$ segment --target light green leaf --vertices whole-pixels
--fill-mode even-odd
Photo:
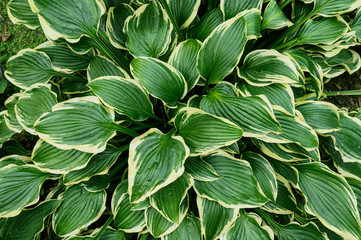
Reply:
[[[282,54],[275,50],[256,50],[249,53],[244,60],[243,67],[238,69],[238,76],[246,81],[248,84],[256,86],[265,86],[269,85],[273,83],[297,83],[299,78],[299,74],[295,65],[290,58]]]
[[[314,7],[313,12],[317,13],[319,15],[327,17],[340,15],[344,13],[350,12],[357,8],[361,7],[361,1],[357,0],[343,0],[342,2],[337,0],[315,0],[314,3]]]
[[[262,220],[257,214],[253,213],[247,213],[242,209],[238,217],[230,229],[221,239],[224,240],[242,239],[243,240],[269,240],[274,239],[274,235],[270,227],[261,225]]]
[[[228,119],[244,130],[244,137],[262,137],[271,132],[276,133],[282,133],[280,126],[275,117],[270,104],[266,98],[262,96],[239,97],[230,95],[229,93],[232,89],[226,90],[223,88],[233,88],[233,86],[228,84],[224,84],[220,83],[214,88],[201,100],[200,107],[203,111]]]
[[[57,102],[57,95],[51,91],[50,85],[42,84],[36,84],[24,92],[22,92],[15,106],[15,111],[18,122],[21,124],[26,131],[34,135],[36,135],[34,128],[34,124],[39,117],[46,112],[50,112],[52,108]]]
[[[179,101],[184,98],[187,92],[187,84],[182,74],[176,69],[172,66],[166,63],[154,58],[140,57],[142,58],[135,58],[131,63],[131,72],[135,79],[139,81],[150,93],[153,96],[160,99],[167,105],[170,107],[176,107]]]
[[[313,45],[322,44],[332,44],[345,35],[348,30],[348,25],[345,21],[335,17],[329,18],[323,18],[317,21],[311,19],[306,22],[295,36],[293,39],[297,39],[297,45],[308,44],[315,44]]]
[[[205,198],[216,201],[226,208],[252,208],[261,206],[269,200],[262,194],[262,191],[252,171],[250,164],[243,160],[237,159],[226,153],[221,151],[217,151],[203,158],[208,164],[210,164],[221,177],[222,178],[209,182],[194,180],[194,187],[198,195]]]
[[[246,152],[241,154],[241,159],[245,160],[249,163],[258,182],[265,196],[271,200],[275,201],[277,197],[277,192],[278,190],[276,176],[274,171],[270,163],[261,155],[256,153],[250,152]]]
[[[35,146],[32,155],[31,159],[38,167],[44,171],[55,174],[64,174],[74,170],[80,169],[85,167],[89,161],[92,155],[91,153],[87,153],[76,150],[75,149],[65,150],[60,149],[40,139]]]
[[[5,167],[0,169],[0,217],[3,218],[11,217],[15,216],[19,214],[23,208],[35,204],[39,199],[40,188],[48,176],[50,175],[41,171],[37,168],[33,166],[29,165],[24,165],[20,166],[12,164],[10,164]]]
[[[0,111],[0,147],[2,147],[3,143],[9,140],[15,133],[14,131],[10,130],[7,126],[5,122],[5,115],[6,111],[2,111],[1,113]]]
[[[342,155],[343,162],[357,162],[361,160],[360,146],[361,132],[361,122],[358,118],[354,118],[350,117],[346,112],[340,111],[340,130],[335,132],[331,134],[334,140],[336,145],[336,149],[340,151]]]
[[[28,2],[28,0],[11,0],[7,5],[7,12],[11,21],[15,24],[23,24],[27,27],[31,29],[35,29],[39,27],[40,25],[39,19],[37,14],[32,12],[32,11]]]
[[[201,227],[200,221],[199,218],[195,217],[190,211],[189,213],[175,231],[163,237],[162,240],[181,240],[185,239],[198,240],[202,240]]]
[[[6,240],[33,240],[37,234],[38,234],[43,230],[44,226],[44,222],[45,218],[55,210],[60,204],[62,200],[49,200],[43,202],[34,208],[25,210],[15,217],[5,219],[5,218],[0,219],[0,238]]]
[[[172,13],[174,17],[175,21],[177,25],[181,30],[189,27],[189,26],[193,21],[197,15],[201,2],[201,0],[167,0],[167,2]]]
[[[60,195],[58,199],[64,200],[60,206],[53,215],[52,222],[53,228],[56,234],[63,237],[75,235],[81,231],[81,229],[85,228],[100,218],[105,209],[106,197],[106,191],[96,192],[90,192],[88,191],[80,185],[73,185],[75,186],[68,187],[65,192]]]
[[[189,148],[190,148],[191,156],[194,156],[208,153],[221,147],[229,145],[239,140],[242,136],[243,130],[233,123],[226,119],[210,114],[204,112],[198,109],[187,107],[180,110],[176,116],[174,124],[177,130],[177,134],[182,137]]]
[[[213,167],[199,157],[189,157],[186,161],[184,167],[185,165],[185,171],[191,175],[195,180],[202,181],[212,181],[222,178],[215,171]]]
[[[8,128],[13,131],[17,133],[20,133],[23,129],[22,124],[21,126],[16,116],[15,107],[17,102],[20,96],[20,93],[15,93],[6,100],[4,104],[7,109],[7,110],[4,116],[5,122]]]
[[[330,170],[323,163],[307,163],[309,164],[293,165],[299,171],[299,177],[298,186],[306,198],[305,208],[308,213],[314,215],[328,228],[347,239],[359,239],[361,236],[361,223],[359,213],[357,209],[356,200],[355,196],[345,179]]]
[[[205,239],[209,240],[213,240],[217,239],[228,231],[230,227],[235,220],[238,214],[239,210],[232,208],[226,208],[222,206],[218,203],[201,197],[198,194],[197,199],[197,205],[199,213],[201,224],[202,235],[203,235]]]
[[[98,153],[104,151],[106,146],[107,141],[116,135],[114,119],[114,113],[112,110],[106,109],[101,105],[99,100],[95,97],[87,97],[75,98],[59,103],[52,108],[52,112],[42,115],[33,126],[40,138],[53,145],[61,149],[75,149],[86,152],[93,153]]]
[[[43,52],[50,58],[53,65],[54,70],[61,72],[70,73],[80,70],[86,70],[88,67],[90,61],[91,53],[81,55],[77,54],[73,51],[65,44],[55,44],[48,41],[36,47],[35,50]]]
[[[192,39],[188,39],[177,46],[173,51],[169,58],[168,63],[180,71],[184,77],[188,87],[188,91],[192,89],[197,83],[200,77],[196,66],[198,53],[202,45],[200,41]]]
[[[293,214],[296,210],[297,205],[296,204],[296,199],[292,191],[291,187],[289,183],[285,178],[280,175],[277,174],[277,187],[278,185],[277,199],[274,201],[270,201],[268,202],[263,206],[261,208],[269,212],[277,214]]]
[[[61,1],[53,0],[29,0],[32,11],[38,14],[40,22],[44,32],[48,39],[54,41],[60,38],[63,38],[72,43],[78,42],[82,36],[96,37],[96,33],[99,25],[101,16],[105,13],[106,9],[103,1],[97,0],[85,0],[79,1],[65,0]],[[72,20],[64,23],[64,19]]]
[[[126,49],[125,43],[127,38],[126,34],[123,30],[125,23],[126,19],[130,16],[133,15],[134,11],[132,7],[130,5],[121,3],[115,7],[110,7],[108,11],[106,27],[106,31],[110,41],[114,47],[121,49]]]
[[[356,72],[360,69],[361,65],[361,60],[360,55],[356,52],[350,49],[342,49],[337,55],[330,57],[325,57],[325,60],[329,66],[333,67],[338,66],[342,66],[347,70],[349,74],[352,74]]]
[[[212,32],[213,30],[223,22],[223,16],[222,12],[219,8],[215,8],[204,15],[199,22],[194,25],[189,31],[187,37],[197,39],[203,42]]]
[[[128,180],[124,180],[118,185],[113,194],[111,205],[112,212],[114,216],[114,224],[117,228],[122,230],[126,232],[138,232],[142,231],[145,226],[145,210],[132,210],[132,205],[129,199],[129,194],[127,193],[128,187]]]
[[[162,188],[155,193],[149,197],[152,207],[156,209],[160,213],[167,219],[177,224],[181,223],[180,222],[180,207],[187,194],[188,191],[191,186],[191,177],[185,173],[173,182]]]
[[[271,0],[268,4],[263,13],[263,16],[262,29],[280,29],[285,27],[289,27],[293,25],[293,23],[288,20],[284,13],[275,0]]]
[[[165,134],[154,128],[138,137],[133,139],[130,145],[128,164],[129,164],[128,176],[129,184],[129,193],[131,202],[137,203],[143,201],[149,196],[155,193],[160,189],[166,186],[174,181],[184,173],[184,162],[189,154],[189,150],[181,137],[172,135],[172,132]]]
[[[277,120],[280,123],[283,133],[277,135],[273,133],[269,133],[266,137],[260,139],[260,140],[272,143],[295,143],[301,146],[307,150],[310,151],[318,148],[318,138],[316,132],[307,124],[300,118],[289,113],[281,107],[277,106],[272,106]]]
[[[310,125],[317,133],[322,134],[328,133],[340,130],[340,119],[338,111],[338,108],[334,105],[330,103],[318,101],[305,101],[301,102],[296,102],[296,109],[301,112],[304,119],[305,119],[306,123]]]
[[[243,83],[241,84],[237,84],[237,87],[240,91],[243,97],[248,96],[265,95],[269,101],[272,105],[277,105],[282,107],[287,111],[292,114],[295,114],[295,104],[294,95],[291,87],[287,84],[272,84],[267,86],[259,87],[250,85],[250,84]]]
[[[279,238],[281,240],[300,240],[298,239],[307,240],[328,240],[328,239],[325,233],[321,233],[317,226],[313,223],[312,222],[305,225],[301,225],[295,222],[293,222],[285,226],[280,227],[279,232],[278,230]]]
[[[223,23],[213,30],[213,31],[204,42],[198,54],[197,68],[202,78],[203,78],[211,83],[217,83],[223,80],[228,75],[231,73],[240,60],[247,40],[246,32],[246,23],[244,17],[240,15]]]
[[[136,10],[132,17],[127,18],[125,22],[124,31],[127,36],[126,45],[130,53],[135,57],[141,57],[141,56],[158,58],[166,53],[171,42],[171,33],[173,29],[167,14],[158,1],[152,1],[148,4],[143,5]]]
[[[29,49],[23,49],[14,56],[9,59],[7,63],[7,69],[5,73],[6,78],[13,84],[18,87],[24,89],[29,89],[33,85],[37,83],[47,83],[50,79],[55,73],[51,62],[49,57],[44,53],[35,50]]]
[[[256,8],[261,9],[262,7],[263,0],[251,0],[247,1],[231,0],[221,0],[220,3],[220,7],[223,13],[225,21],[226,20],[227,20],[234,17],[240,13],[245,10],[250,10],[248,9]]]
[[[107,76],[114,76],[118,77],[127,78],[127,79],[131,78],[126,71],[119,67],[109,60],[103,56],[99,55],[95,55],[97,56],[92,57],[87,71],[87,74],[89,82],[97,78]]]
[[[88,85],[92,90],[102,101],[106,106],[112,108],[120,114],[124,114],[135,120],[140,121],[145,121],[148,117],[153,115],[153,107],[147,92],[143,88],[137,81],[130,79],[126,79],[119,77],[114,77],[108,76],[106,77],[102,77],[92,80]]]
[[[88,163],[85,167],[78,170],[73,170],[64,175],[63,181],[65,185],[70,185],[89,180],[92,176],[99,175],[107,174],[110,168],[116,161],[123,150],[122,148],[119,149],[111,145],[107,145],[107,148],[102,152],[92,156]],[[69,151],[74,151],[73,149]]]

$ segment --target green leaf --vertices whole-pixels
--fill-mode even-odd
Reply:
[[[87,191],[92,192],[99,192],[105,190],[109,187],[111,181],[110,176],[105,174],[106,175],[97,175],[92,177],[87,181],[81,183],[81,184]]]
[[[36,47],[35,50],[43,52],[50,58],[53,65],[54,70],[61,72],[70,73],[80,70],[86,70],[88,67],[90,61],[91,53],[86,54],[82,55],[77,54],[73,51],[65,44],[55,44],[49,41],[48,41]]]
[[[360,147],[359,142],[361,138],[361,122],[358,118],[354,118],[350,117],[346,112],[340,111],[340,130],[332,133],[331,135],[334,140],[336,145],[336,149],[340,151],[342,155],[343,162],[357,162],[361,160],[361,154],[359,149]]]
[[[357,8],[361,7],[361,2],[357,0],[345,0],[341,2],[337,0],[315,0],[314,3],[314,7],[313,12],[317,13],[319,15],[327,17],[340,15],[344,13],[350,12]]]
[[[222,178],[215,171],[213,167],[199,157],[188,157],[186,161],[184,167],[185,165],[185,171],[191,175],[195,180],[202,181],[212,181]]]
[[[307,124],[300,118],[291,114],[286,111],[281,107],[277,106],[272,106],[277,120],[280,123],[283,133],[277,135],[273,133],[269,133],[266,137],[260,139],[260,140],[272,143],[296,143],[304,148],[309,151],[318,148],[318,138],[316,132]]]
[[[297,205],[296,204],[296,199],[292,191],[291,187],[289,183],[285,178],[280,175],[277,174],[277,184],[278,188],[277,197],[275,201],[270,201],[268,202],[263,206],[261,208],[267,211],[272,213],[284,215],[289,214],[293,214],[296,210]]]
[[[350,186],[356,197],[357,203],[357,208],[360,216],[361,218],[361,180],[360,178],[350,177],[345,177],[345,178],[347,182]]]
[[[23,128],[28,132],[34,135],[36,135],[34,128],[34,124],[39,117],[46,112],[50,112],[52,108],[57,102],[57,96],[51,89],[50,85],[42,84],[35,84],[30,88],[26,91],[22,92],[15,106],[15,110],[17,119]]]
[[[85,85],[89,82],[85,79],[75,79],[63,78],[57,83],[62,93],[68,95],[77,94],[81,94],[90,92],[90,89]]]
[[[89,161],[92,155],[91,153],[87,153],[76,150],[75,149],[65,150],[60,149],[40,139],[35,146],[33,150],[32,157],[31,159],[38,167],[44,171],[55,174],[64,174],[74,170],[80,169],[85,167]]]
[[[65,185],[70,185],[89,180],[92,176],[99,175],[107,174],[111,166],[115,163],[119,156],[122,152],[122,149],[119,149],[111,145],[107,145],[106,149],[102,152],[92,156],[89,161],[85,167],[78,170],[73,170],[64,175],[63,181]],[[74,151],[73,149],[69,151]]]
[[[106,9],[103,1],[97,0],[84,0],[80,2],[69,0],[60,1],[54,0],[29,0],[32,11],[38,14],[40,22],[44,32],[48,39],[54,41],[60,38],[64,38],[69,42],[74,43],[78,42],[82,36],[94,37],[95,36],[100,23],[101,16],[105,13]],[[64,25],[64,19],[71,19],[71,21],[67,21]]]
[[[17,133],[20,133],[23,129],[22,124],[21,126],[17,118],[15,110],[15,106],[20,96],[20,93],[15,93],[6,100],[4,104],[7,109],[7,110],[4,116],[5,122],[8,128],[13,131]]]
[[[329,238],[327,238],[325,233],[321,233],[317,226],[313,223],[312,222],[304,225],[300,225],[299,223],[294,222],[282,227],[278,230],[280,240],[296,240],[300,239],[305,240],[326,240]]]
[[[192,89],[197,83],[200,77],[196,66],[198,53],[202,45],[200,41],[192,39],[188,39],[177,46],[173,51],[169,58],[168,63],[180,71],[184,77],[188,87],[188,91]]]
[[[241,210],[238,217],[230,229],[225,235],[222,239],[227,240],[239,239],[246,240],[269,240],[274,239],[274,235],[270,227],[261,225],[262,220],[257,214],[253,213],[247,213],[243,210]]]
[[[240,60],[247,40],[246,29],[246,24],[243,15],[240,15],[223,23],[213,30],[213,31],[204,42],[198,54],[197,68],[202,78],[203,78],[211,83],[217,83],[223,80],[228,75],[231,73]]]
[[[131,78],[126,71],[116,65],[105,57],[100,55],[95,55],[95,56],[91,58],[89,66],[87,72],[88,80],[91,81],[97,78],[107,76],[113,76],[125,78],[127,79]]]
[[[222,178],[209,182],[199,181],[195,179],[194,182],[194,187],[198,195],[205,198],[216,201],[226,208],[252,208],[261,206],[269,200],[262,194],[262,191],[252,171],[252,169],[249,163],[243,160],[237,159],[226,153],[221,151],[217,151],[203,158],[208,164],[210,164],[221,177]]]
[[[265,86],[269,85],[273,83],[297,83],[299,78],[299,74],[295,65],[290,58],[282,54],[275,50],[256,50],[251,52],[246,56],[244,60],[243,67],[238,69],[238,76],[243,79],[249,84],[255,86]]]
[[[330,170],[323,163],[307,163],[309,164],[295,165],[293,166],[299,171],[299,177],[298,186],[304,195],[306,200],[306,204],[305,208],[308,213],[314,215],[328,228],[347,239],[357,239],[361,237],[361,223],[359,214],[357,208],[355,196],[345,179]]]
[[[295,104],[294,95],[291,87],[287,84],[272,84],[267,86],[259,87],[250,85],[250,84],[243,83],[241,84],[237,84],[237,87],[240,91],[243,97],[248,96],[265,95],[269,101],[272,105],[277,105],[282,107],[287,111],[292,114],[295,114]]]
[[[167,2],[176,22],[177,26],[179,26],[180,30],[187,28],[188,28],[193,21],[197,15],[201,2],[201,0],[167,0]]]
[[[89,97],[75,98],[59,103],[52,108],[52,112],[44,114],[37,121],[34,126],[35,130],[41,139],[61,149],[74,149],[91,153],[98,153],[104,151],[106,146],[107,141],[116,135],[114,123],[114,112],[111,110],[103,108],[99,100],[95,97]]]
[[[293,39],[297,39],[297,45],[308,44],[315,44],[313,45],[321,44],[325,44],[327,45],[332,44],[345,35],[348,30],[348,26],[345,21],[335,17],[329,18],[323,18],[320,20],[313,20],[311,19],[306,22],[295,36]]]
[[[129,193],[131,202],[137,203],[143,201],[149,196],[155,193],[160,189],[166,186],[174,181],[184,173],[184,162],[189,154],[189,150],[181,137],[172,135],[172,132],[165,134],[154,128],[138,137],[133,139],[130,145],[128,164],[129,164],[129,172],[128,176],[129,184]]]
[[[200,221],[199,218],[195,217],[190,211],[189,213],[175,231],[163,237],[164,240],[180,240],[185,239],[198,240],[202,240],[201,227]]]
[[[112,212],[114,216],[114,224],[117,228],[122,230],[126,232],[140,232],[145,226],[145,210],[132,210],[132,205],[129,199],[129,194],[127,193],[128,187],[128,180],[124,180],[118,185],[113,194],[111,205]]]
[[[238,214],[239,210],[232,208],[226,208],[222,206],[218,203],[201,197],[198,194],[197,201],[197,205],[200,217],[202,234],[206,240],[212,240],[217,239],[228,231],[230,227],[235,220]]]
[[[282,133],[281,128],[274,115],[270,104],[266,98],[261,96],[241,97],[233,96],[229,94],[230,89],[225,91],[224,87],[234,89],[232,85],[220,83],[214,88],[201,100],[200,107],[203,111],[228,119],[244,130],[244,137],[262,137],[271,132],[276,133]]]
[[[132,119],[139,121],[145,121],[148,117],[153,115],[153,107],[147,92],[143,88],[137,81],[130,79],[126,79],[119,77],[112,77],[102,77],[92,80],[88,85],[92,90],[102,101],[106,106],[114,109],[118,113],[127,115]]]
[[[276,176],[274,171],[270,163],[261,155],[256,153],[250,152],[246,152],[241,154],[241,159],[245,160],[249,163],[258,182],[265,196],[271,200],[275,201],[277,197],[277,192],[278,190]]]
[[[106,29],[106,31],[110,41],[114,47],[121,49],[126,49],[125,43],[127,38],[126,34],[123,30],[125,23],[126,19],[130,16],[133,15],[134,11],[132,7],[130,5],[121,3],[115,7],[110,7],[108,11]]]
[[[356,72],[360,69],[361,65],[361,59],[360,55],[356,52],[350,49],[342,49],[337,55],[330,57],[325,57],[325,60],[329,66],[333,67],[338,66],[342,66],[347,70],[349,74],[352,74]]]
[[[5,73],[6,78],[13,84],[18,87],[24,89],[29,89],[33,85],[37,83],[47,83],[54,74],[54,70],[51,62],[49,57],[44,53],[35,50],[29,49],[23,49],[14,56],[9,59],[7,63],[7,69]]]
[[[25,240],[33,240],[37,234],[38,234],[43,230],[44,226],[44,222],[45,218],[53,212],[60,204],[62,200],[49,200],[43,202],[34,208],[25,210],[15,217],[5,219],[5,218],[0,219],[0,238],[5,240],[16,240],[20,239]]]
[[[7,156],[0,158],[0,169],[8,165],[13,164],[20,166],[22,165],[26,165],[25,161],[26,162],[29,162],[30,160],[30,158],[26,156],[12,155],[8,155],[10,156]]]
[[[15,24],[23,24],[27,27],[31,29],[35,29],[39,27],[40,25],[39,19],[37,14],[32,12],[32,11],[28,2],[28,0],[11,0],[7,5],[7,12],[11,21]]]
[[[225,21],[226,20],[227,20],[234,17],[240,13],[245,10],[250,10],[248,9],[256,8],[261,9],[262,7],[263,0],[251,0],[247,1],[229,0],[221,0],[220,3],[220,7],[223,13]]]
[[[160,213],[167,219],[177,224],[181,223],[180,222],[180,210],[181,204],[187,195],[187,192],[191,186],[191,180],[189,175],[185,173],[173,182],[162,188],[155,193],[149,197],[152,207],[156,209]]]
[[[126,45],[130,53],[135,57],[141,57],[141,56],[158,58],[166,53],[171,42],[171,34],[173,30],[173,27],[169,19],[167,14],[158,1],[152,1],[148,4],[144,4],[136,10],[132,17],[127,18],[125,22],[124,31],[127,36]]]
[[[261,31],[262,29],[262,15],[261,10],[256,8],[251,8],[253,9],[243,11],[242,14],[244,17],[246,23],[247,31],[247,39],[250,40],[257,39],[261,37],[262,37]]]
[[[184,98],[187,92],[187,84],[182,74],[176,69],[172,66],[157,59],[151,58],[142,57],[140,58],[135,58],[131,63],[131,71],[134,78],[138,81],[149,91],[151,95],[162,100],[164,103],[170,107],[176,107],[179,101]]]
[[[361,37],[361,11],[359,10],[358,10],[355,17],[354,18],[350,25],[351,29],[351,30],[356,32],[356,36],[359,41],[360,41]]]
[[[10,130],[7,126],[5,122],[5,115],[6,111],[2,111],[1,113],[0,111],[0,147],[2,147],[3,143],[9,140],[15,133],[14,131]]]
[[[223,16],[222,12],[219,8],[215,8],[204,15],[199,22],[194,25],[189,31],[188,36],[188,38],[192,38],[197,39],[203,42],[212,32],[213,30],[223,22]]]
[[[88,191],[80,185],[73,185],[75,186],[68,187],[65,192],[60,195],[58,199],[64,200],[60,206],[55,212],[52,219],[53,228],[56,234],[62,237],[71,236],[79,233],[81,229],[85,228],[100,218],[105,209],[106,195],[106,191],[96,192],[90,192]]]
[[[39,197],[40,189],[43,183],[49,175],[41,171],[37,168],[33,166],[29,165],[24,165],[20,166],[12,164],[10,164],[5,167],[0,169],[0,183],[1,187],[0,192],[0,217],[3,218],[11,217],[15,216],[19,214],[23,208],[34,204],[39,201]]]
[[[181,136],[190,150],[191,156],[194,156],[208,153],[221,147],[229,145],[239,140],[242,136],[243,130],[233,123],[226,119],[210,114],[204,112],[198,109],[186,107],[179,111],[175,119],[174,124],[177,130],[177,134]]]
[[[334,105],[330,103],[318,101],[305,101],[301,102],[296,102],[296,110],[300,111],[307,124],[309,124],[317,133],[322,134],[328,133],[340,130],[340,119],[338,111],[338,108]]]
[[[275,0],[271,0],[268,4],[263,13],[263,16],[262,29],[279,29],[292,26],[294,24],[288,20],[284,13]]]

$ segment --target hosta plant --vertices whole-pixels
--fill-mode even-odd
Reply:
[[[324,91],[324,84],[345,72],[352,74],[361,67],[360,55],[351,48],[361,41],[361,0],[207,0],[11,0],[7,11],[13,22],[33,28],[41,27],[48,40],[34,49],[24,49],[8,60],[5,77],[21,90],[5,101],[6,110],[0,113],[0,238],[6,240],[21,239],[106,239],[221,240],[258,239],[302,240],[341,239],[361,239],[361,114],[341,109],[324,100],[330,93]],[[31,147],[23,148],[24,138]]]

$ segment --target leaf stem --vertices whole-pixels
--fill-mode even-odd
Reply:
[[[202,92],[202,95],[204,95],[208,94],[208,89],[209,83],[208,79],[207,79]]]
[[[351,90],[349,91],[344,91],[328,92],[324,92],[325,95],[330,96],[352,96],[361,95],[361,90]]]
[[[179,27],[175,21],[174,17],[171,11],[170,10],[170,9],[167,2],[165,1],[167,0],[161,0],[163,6],[165,10],[166,11],[169,18],[176,31],[177,34],[180,40],[183,41],[185,40],[181,32]]]
[[[287,6],[291,1],[292,3],[292,0],[285,0],[279,7],[282,9]]]
[[[126,128],[122,126],[118,125],[115,123],[114,122],[111,126],[116,130],[125,134],[129,135],[133,137],[135,137],[139,136],[139,134],[132,130]]]
[[[102,235],[105,231],[106,229],[110,224],[113,220],[113,215],[110,215],[110,216],[106,222],[102,227],[100,231],[100,233],[99,231],[95,238],[95,240],[99,240]]]

